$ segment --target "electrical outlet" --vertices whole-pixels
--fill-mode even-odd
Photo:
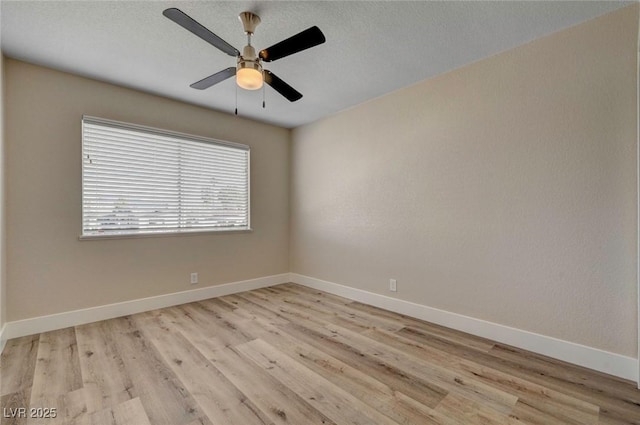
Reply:
[[[193,284],[197,284],[198,282],[198,273],[191,273],[190,279],[190,283]]]
[[[397,283],[396,279],[390,279],[389,282],[389,290],[395,292],[397,291]]]

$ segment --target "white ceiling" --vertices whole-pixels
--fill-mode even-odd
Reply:
[[[333,1],[14,1],[1,0],[1,50],[10,57],[231,113],[235,106],[235,85],[232,78],[203,91],[190,88],[190,84],[224,68],[235,66],[235,60],[195,36],[163,16],[162,11],[170,6],[178,8],[240,50],[247,42],[237,15],[244,10],[256,12],[263,19],[252,41],[257,49],[265,48],[313,25],[319,26],[328,41],[324,44],[266,65],[269,69],[304,95],[300,101],[291,104],[270,88],[266,88],[267,109],[262,109],[262,91],[251,92],[238,89],[239,115],[286,127],[296,127],[393,91],[598,16],[632,3],[611,1],[474,1],[461,2]]]

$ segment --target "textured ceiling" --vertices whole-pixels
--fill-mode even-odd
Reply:
[[[267,108],[262,110],[262,91],[253,92],[238,90],[239,115],[286,127],[294,127],[311,122],[344,109],[595,17],[631,3],[604,1],[470,1],[466,2],[330,1],[231,1],[3,1],[0,5],[2,50],[6,56],[231,113],[235,107],[235,85],[232,78],[205,91],[189,88],[190,84],[224,68],[236,65],[233,59],[164,17],[161,12],[167,7],[177,7],[240,50],[247,42],[237,15],[246,9],[255,12],[263,18],[252,42],[259,50],[314,25],[320,26],[327,40],[325,44],[266,65],[272,71],[304,95],[300,101],[291,104],[270,88],[266,89]]]

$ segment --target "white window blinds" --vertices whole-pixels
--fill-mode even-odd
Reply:
[[[145,234],[249,229],[249,150],[247,146],[85,116],[82,122],[82,196],[83,236]]]

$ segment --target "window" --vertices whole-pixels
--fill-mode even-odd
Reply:
[[[84,116],[82,122],[82,203],[83,237],[175,233],[249,229],[249,164],[250,152],[248,146],[167,131]]]

